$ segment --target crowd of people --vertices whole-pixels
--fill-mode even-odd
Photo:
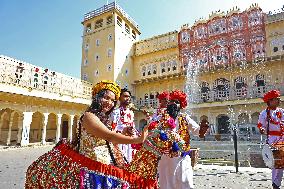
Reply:
[[[208,129],[208,122],[198,124],[183,111],[187,106],[187,96],[183,91],[177,90],[169,92],[165,91],[156,96],[159,100],[159,107],[153,115],[146,114],[147,124],[140,133],[136,128],[134,122],[134,113],[131,107],[131,92],[126,89],[122,89],[114,82],[104,80],[93,86],[92,103],[82,115],[77,128],[76,137],[72,142],[62,140],[50,151],[40,157],[29,166],[26,175],[25,189],[44,188],[78,188],[83,189],[98,188],[131,188],[148,189],[153,188],[170,189],[174,188],[185,189],[194,188],[193,179],[192,159],[194,162],[194,154],[190,144],[190,135],[196,135],[203,139]],[[275,143],[284,142],[282,135],[284,128],[283,109],[278,108],[280,95],[278,91],[271,91],[264,96],[264,100],[269,107],[260,114],[258,126],[262,134],[267,134],[267,143],[272,147]],[[280,188],[283,173],[283,169],[274,168],[272,172],[272,181],[273,188]]]

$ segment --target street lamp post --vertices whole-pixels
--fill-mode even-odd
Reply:
[[[235,162],[236,174],[238,171],[238,165],[239,167],[238,162],[238,158],[237,143],[237,129],[236,125],[233,125],[233,136],[234,146],[235,158]]]

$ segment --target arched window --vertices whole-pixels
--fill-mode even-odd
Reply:
[[[209,94],[210,92],[209,83],[205,82],[202,82],[200,88],[201,98],[203,101],[204,102],[208,101],[210,97]]]
[[[147,75],[151,75],[151,70],[152,72],[151,68],[151,65],[148,65],[147,68]]]
[[[155,74],[153,75],[157,74],[157,67],[154,63],[154,65],[152,65],[153,74]]]
[[[213,85],[213,87],[215,94],[214,96],[216,101],[221,100],[228,97],[229,95],[230,84],[228,80],[224,78],[220,78],[216,80],[215,81]]]
[[[166,67],[165,63],[161,63],[161,73],[164,73],[166,71]]]
[[[142,76],[146,76],[146,67],[144,65],[142,68]]]
[[[172,70],[175,71],[177,70],[177,63],[175,59],[173,62],[172,60]]]

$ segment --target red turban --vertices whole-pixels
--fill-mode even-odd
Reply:
[[[159,100],[166,99],[168,100],[169,98],[169,93],[166,91],[163,92],[157,95],[157,97]]]
[[[268,101],[274,98],[276,98],[280,97],[280,91],[276,90],[272,90],[268,92],[264,95],[263,100],[263,101],[267,103]]]
[[[187,105],[187,97],[186,95],[183,91],[177,90],[173,91],[170,93],[170,100],[178,100],[182,109],[186,107]]]

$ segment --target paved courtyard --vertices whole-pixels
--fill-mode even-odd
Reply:
[[[239,167],[239,173],[235,173],[235,168],[230,166],[201,165],[197,165],[195,169],[194,175],[195,189],[203,189],[214,188],[219,189],[223,188],[242,189],[258,188],[262,189],[267,188],[271,188],[271,170],[263,168],[257,168]],[[52,148],[52,146],[37,146],[33,147],[19,148],[10,149],[6,149],[0,148],[0,181],[1,185],[0,188],[7,189],[20,189],[24,188],[25,171],[30,164],[38,157]]]

